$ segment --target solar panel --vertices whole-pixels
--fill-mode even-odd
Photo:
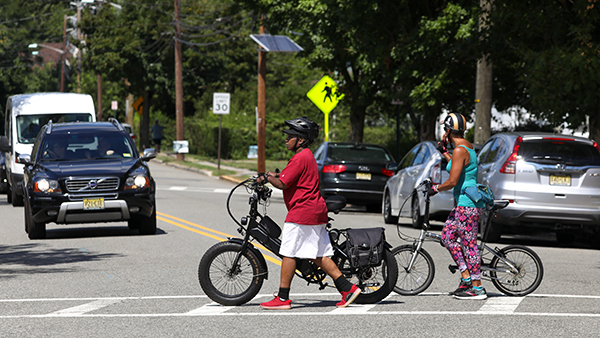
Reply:
[[[255,35],[251,34],[250,37],[264,49],[268,52],[298,52],[303,51],[303,48],[296,44],[293,40],[286,36],[265,34]]]

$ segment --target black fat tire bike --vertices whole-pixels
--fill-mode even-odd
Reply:
[[[243,238],[230,238],[226,241],[218,243],[207,250],[201,259],[198,270],[198,278],[202,289],[211,300],[226,306],[237,306],[248,302],[257,295],[268,276],[267,262],[259,249],[269,251],[279,257],[281,228],[265,214],[271,195],[271,189],[256,182],[258,175],[240,183],[231,190],[227,200],[227,209],[230,216],[239,227],[238,231]],[[385,249],[381,265],[373,267],[368,266],[357,268],[351,267],[346,253],[346,229],[334,229],[329,223],[327,227],[334,253],[331,258],[336,264],[344,276],[352,283],[356,284],[362,291],[354,302],[358,304],[370,304],[379,302],[389,295],[394,289],[398,275],[398,266],[391,251],[390,243],[384,242]],[[318,284],[320,290],[330,287],[327,274],[311,261],[304,259],[297,259],[296,275],[310,284]],[[238,221],[231,212],[230,201],[235,190],[243,186],[251,196],[249,200],[250,209],[249,214]],[[326,199],[328,210],[337,214],[345,205],[345,198],[334,197]],[[258,211],[261,205],[265,208],[262,213]]]
[[[499,291],[508,296],[525,296],[535,291],[542,282],[544,271],[542,262],[538,255],[530,248],[520,245],[511,245],[500,249],[489,247],[485,242],[489,228],[489,224],[493,218],[497,216],[499,210],[508,206],[508,201],[496,200],[494,206],[486,208],[486,212],[482,221],[483,227],[482,239],[479,244],[481,260],[482,279],[490,280]],[[426,192],[432,184],[431,180],[427,179],[420,184],[415,193],[422,191],[425,195],[426,206],[424,218],[419,237],[415,239],[412,244],[404,245],[394,248],[392,252],[398,264],[399,276],[394,291],[402,295],[416,295],[425,291],[432,284],[435,274],[435,264],[430,254],[423,247],[424,240],[431,240],[441,244],[441,235],[428,232],[430,227],[429,220],[429,211],[430,197]],[[449,269],[453,274],[459,269],[456,265],[450,265]]]

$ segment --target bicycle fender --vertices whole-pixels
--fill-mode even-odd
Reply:
[[[261,269],[260,273],[263,274],[265,279],[268,279],[268,270],[267,266],[266,261],[263,255],[252,243],[248,242],[246,248],[246,250],[252,251],[259,259],[261,264]],[[229,237],[228,242],[237,243],[235,244],[243,245],[243,239],[239,238],[230,238]]]

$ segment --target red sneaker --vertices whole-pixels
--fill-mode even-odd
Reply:
[[[263,309],[274,310],[287,310],[291,309],[291,301],[290,299],[283,301],[276,295],[274,293],[274,299],[268,302],[261,303],[260,305]]]
[[[346,292],[341,292],[342,296],[342,301],[341,301],[335,305],[339,308],[343,308],[346,307],[352,303],[357,297],[361,292],[361,289],[357,287],[354,283],[350,291]]]

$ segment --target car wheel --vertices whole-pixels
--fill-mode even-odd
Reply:
[[[25,218],[26,218],[25,222],[28,227],[28,231],[27,229],[29,239],[42,239],[46,238],[46,224],[44,223],[35,222],[32,216],[30,207],[26,207]]]
[[[156,216],[156,206],[154,205],[153,211],[151,216],[149,217],[144,217],[140,218],[140,221],[138,230],[141,235],[148,235],[155,234],[157,229]]]
[[[29,231],[29,223],[30,219],[28,216],[29,211],[29,207],[27,203],[25,203],[24,210],[24,218],[25,232],[28,233]]]
[[[386,193],[384,197],[383,211],[384,221],[387,224],[397,224],[398,220],[398,217],[392,215],[391,199],[388,193]]]
[[[11,199],[13,207],[23,206],[23,197],[16,194],[15,189],[11,189]]]
[[[420,215],[420,210],[418,197],[414,197],[412,201],[411,213],[412,217],[412,224],[413,228],[418,229],[422,227],[424,219],[424,218],[425,217]]]

